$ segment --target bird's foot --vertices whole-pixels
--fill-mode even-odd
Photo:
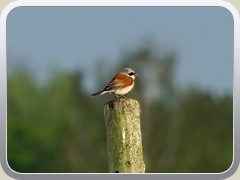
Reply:
[[[127,97],[123,95],[118,95],[120,94],[116,95],[118,94],[114,94],[115,99],[122,99],[120,98],[129,99]]]
[[[120,95],[120,98],[128,99],[126,96],[122,95]]]

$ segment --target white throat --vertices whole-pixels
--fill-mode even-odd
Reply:
[[[133,74],[132,76],[128,76],[131,77],[134,81],[135,77]]]

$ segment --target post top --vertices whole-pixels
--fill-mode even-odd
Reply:
[[[126,102],[127,103],[135,104],[133,103],[137,104],[135,103],[139,104],[137,100],[129,98],[117,98],[115,99],[105,103],[104,106],[108,104],[122,103]]]

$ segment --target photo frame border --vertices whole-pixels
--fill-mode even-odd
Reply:
[[[137,179],[143,179],[148,178],[149,180],[162,178],[171,180],[174,179],[181,179],[185,180],[190,179],[195,179],[199,180],[206,179],[225,179],[233,175],[236,171],[238,169],[240,157],[240,146],[238,137],[240,137],[239,129],[240,131],[240,83],[240,45],[239,47],[240,39],[240,23],[239,14],[235,7],[226,1],[215,0],[209,1],[169,1],[159,2],[152,0],[126,1],[128,0],[108,0],[68,1],[67,0],[61,1],[54,0],[46,1],[36,0],[32,1],[28,0],[18,0],[8,4],[2,12],[0,22],[0,142],[2,146],[0,148],[0,156],[2,168],[8,176],[18,179],[62,179],[78,179],[82,178],[91,180],[95,178],[108,180],[109,179],[120,179],[124,178]],[[6,61],[7,57],[6,36],[6,23],[9,13],[14,9],[20,7],[37,7],[35,6],[52,7],[66,7],[77,6],[92,7],[96,6],[101,7],[113,7],[117,6],[124,7],[130,6],[133,7],[137,6],[146,7],[152,6],[169,7],[219,7],[224,8],[232,14],[234,25],[234,57],[233,80],[233,162],[229,169],[220,173],[153,173],[135,174],[127,173],[123,174],[105,173],[19,173],[10,168],[7,161],[7,65]]]

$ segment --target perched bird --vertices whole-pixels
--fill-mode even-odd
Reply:
[[[130,68],[124,68],[123,71],[115,75],[112,79],[103,90],[100,91],[90,95],[94,96],[101,95],[106,93],[110,93],[114,95],[116,99],[117,96],[125,97],[124,95],[128,93],[134,86],[134,82],[136,74],[135,71]]]

